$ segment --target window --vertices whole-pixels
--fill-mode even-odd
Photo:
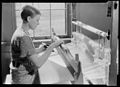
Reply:
[[[43,37],[43,38],[47,37],[49,38],[51,34],[51,28],[55,28],[54,29],[57,35],[62,36],[69,36],[69,33],[71,29],[69,29],[71,28],[67,26],[71,24],[67,22],[70,22],[68,18],[70,17],[68,11],[68,7],[66,3],[17,3],[15,4],[16,16],[17,27],[21,25],[20,23],[22,23],[22,21],[20,15],[22,8],[23,7],[26,5],[30,5],[38,9],[38,11],[39,9],[41,13],[40,22],[39,21],[40,25],[33,31],[29,31],[31,36],[32,37],[39,38]]]

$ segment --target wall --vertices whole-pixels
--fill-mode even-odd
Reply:
[[[84,23],[92,26],[106,32],[109,30],[107,29],[111,29],[111,17],[107,17],[107,13],[108,7],[107,3],[77,3],[76,8],[76,12],[77,20],[82,21]],[[82,29],[82,33],[93,39],[97,39],[98,37],[98,35],[89,31],[88,31],[84,29]],[[78,28],[80,28],[79,26]]]
[[[12,3],[2,3],[2,41],[10,41],[13,33],[16,27],[14,26],[16,26],[16,22],[14,10],[14,4]]]
[[[7,73],[8,74],[9,73],[9,69],[10,57],[10,50],[9,52],[10,48],[10,41],[13,33],[15,29],[16,24],[15,20],[14,5],[13,3],[2,3],[2,35],[1,33],[2,37],[2,41],[3,41],[6,43],[2,43],[1,49],[2,47],[1,51],[2,49],[2,56],[1,54],[2,60],[1,62],[2,66],[2,84],[4,81]]]

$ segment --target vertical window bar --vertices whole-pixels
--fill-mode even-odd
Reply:
[[[71,22],[72,24],[71,16],[71,12],[72,8],[71,7],[71,3],[68,3],[67,6],[67,33],[68,37],[71,37],[71,27],[72,29]]]
[[[51,27],[51,2],[50,4],[50,38],[52,34]]]
[[[65,2],[65,34],[67,34],[67,4]]]
[[[33,30],[33,35],[31,36],[35,37],[35,30]],[[31,4],[34,8],[34,3],[32,3]]]

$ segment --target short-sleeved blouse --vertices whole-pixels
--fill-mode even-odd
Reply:
[[[31,39],[25,32],[23,32],[22,28],[20,28],[15,31],[11,40],[11,61],[10,68],[12,76],[12,83],[15,84],[32,84],[35,77],[35,73],[37,70],[37,66],[36,68],[35,64],[28,58],[35,53],[35,49]]]

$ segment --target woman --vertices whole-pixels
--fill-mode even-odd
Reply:
[[[11,40],[11,62],[10,67],[12,78],[12,84],[32,84],[34,80],[36,73],[38,69],[39,68],[45,63],[51,53],[53,49],[54,48],[58,46],[62,43],[64,42],[60,40],[53,43],[47,48],[44,47],[46,46],[43,46],[38,49],[35,48],[30,37],[29,36],[28,30],[30,29],[34,30],[37,26],[39,24],[40,16],[40,12],[36,9],[28,5],[24,7],[22,12],[21,13],[21,17],[23,21],[22,26],[15,31]],[[43,51],[46,51],[41,56],[39,55],[38,54]]]

